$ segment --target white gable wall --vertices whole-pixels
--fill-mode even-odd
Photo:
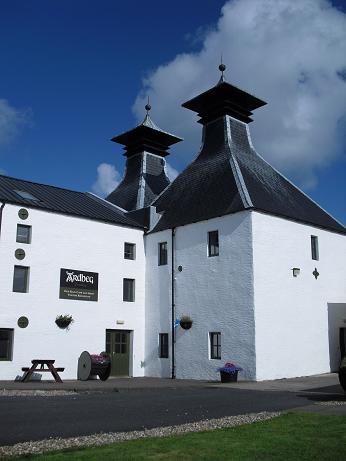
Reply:
[[[23,222],[18,216],[18,210],[22,207],[6,204],[3,213],[0,246],[0,328],[14,328],[13,361],[0,361],[0,379],[14,379],[16,375],[21,374],[21,367],[29,366],[34,358],[55,359],[57,367],[66,367],[61,379],[77,378],[77,364],[80,353],[85,350],[91,353],[99,353],[105,349],[105,329],[121,329],[133,331],[133,363],[130,363],[130,373],[134,376],[144,376],[144,328],[145,264],[143,231],[86,219],[26,208],[30,211],[28,219]],[[60,268],[89,271],[99,273],[98,302],[59,299]],[[14,265],[30,266],[29,293],[12,293]],[[32,244],[21,244],[16,242],[16,233],[17,223],[32,226]],[[123,302],[123,278],[132,278],[136,279],[135,302]],[[55,323],[56,316],[62,314],[72,314],[74,321],[69,331],[59,329]],[[136,261],[124,259],[124,241],[136,244]],[[17,319],[25,315],[29,320],[29,327],[22,329],[17,326]],[[17,248],[23,248],[27,254],[23,261],[18,261],[13,254]],[[53,379],[49,373],[43,373],[43,379]],[[123,320],[124,324],[118,325],[116,320]]]
[[[293,377],[330,372],[329,336],[338,337],[338,328],[345,325],[338,309],[338,318],[334,321],[333,311],[329,313],[333,320],[328,322],[328,304],[334,303],[339,307],[344,306],[344,320],[346,317],[346,290],[345,276],[346,272],[346,240],[345,236],[303,224],[253,211],[253,236],[254,258],[256,344],[257,369],[256,378],[260,380]],[[311,259],[311,235],[317,236],[319,244],[319,262]],[[301,268],[298,277],[292,277],[292,267]],[[317,281],[312,273],[316,267],[320,274]],[[329,332],[329,324],[335,331]]]
[[[255,379],[255,360],[252,259],[251,212],[239,213],[183,226],[176,229],[175,242],[175,287],[176,319],[188,314],[194,322],[191,330],[184,330],[180,327],[176,328],[176,378],[209,379],[213,380],[220,379],[216,369],[227,361],[233,361],[245,368],[240,377]],[[171,282],[171,230],[146,236],[147,279],[146,302],[146,375],[151,376],[169,376],[171,359],[163,359],[158,359],[158,333],[163,332],[171,332],[171,294],[169,286]],[[221,332],[222,352],[221,360],[210,359],[209,340],[209,332]],[[220,255],[208,258],[207,249],[208,231],[219,231]],[[158,243],[162,241],[168,241],[169,259],[167,266],[158,266]],[[177,271],[178,266],[182,266],[182,272]]]

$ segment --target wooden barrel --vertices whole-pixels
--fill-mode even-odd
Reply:
[[[91,354],[85,350],[80,356],[78,362],[78,379],[85,381],[89,379],[93,376],[99,376],[100,380],[104,381],[107,380],[110,375],[111,367],[111,363],[110,356],[103,352],[100,354]]]

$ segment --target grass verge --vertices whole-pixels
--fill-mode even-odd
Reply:
[[[151,460],[178,461],[218,461],[222,460],[241,461],[270,460],[291,461],[331,461],[346,460],[346,416],[330,416],[314,414],[288,413],[272,420],[220,430],[162,438],[151,438],[118,443],[102,447],[60,451],[41,455],[15,458],[17,460],[50,461],[98,461],[102,460],[113,461],[146,461]]]

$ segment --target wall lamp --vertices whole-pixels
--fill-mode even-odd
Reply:
[[[294,267],[293,269],[292,267],[293,277],[297,277],[300,273],[300,268]]]

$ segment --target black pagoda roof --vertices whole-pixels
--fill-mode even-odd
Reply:
[[[111,139],[114,142],[124,145],[126,151],[124,155],[128,157],[145,150],[164,156],[168,155],[167,151],[170,146],[181,141],[182,139],[172,134],[162,130],[153,122],[148,113],[147,113],[142,123],[134,128]]]

